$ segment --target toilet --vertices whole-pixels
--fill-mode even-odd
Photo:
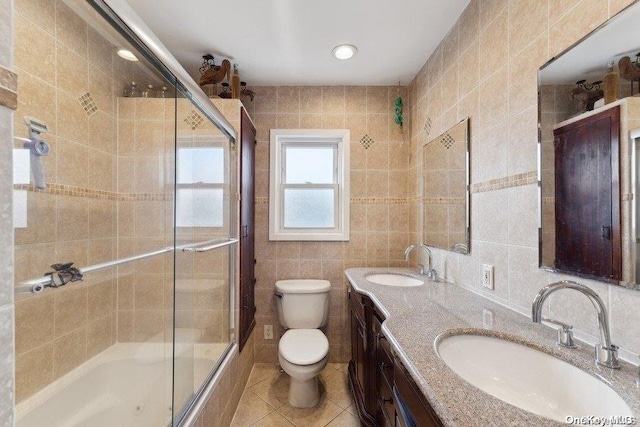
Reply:
[[[328,320],[330,282],[325,280],[294,279],[294,280],[279,280],[275,283],[279,321],[287,330],[280,339],[278,346],[278,356],[281,367],[290,377],[291,381],[289,390],[288,399],[291,406],[301,408],[315,407],[319,402],[320,397],[318,387],[317,376],[326,366],[328,359],[329,343],[327,338],[319,328],[325,326]]]

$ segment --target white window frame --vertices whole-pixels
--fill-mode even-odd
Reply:
[[[350,202],[349,183],[349,163],[350,131],[346,129],[321,130],[317,129],[270,129],[270,160],[269,239],[279,241],[349,241],[349,206]],[[335,226],[331,228],[284,228],[284,188],[335,188],[335,199],[334,204]],[[335,184],[285,184],[285,163],[284,148],[292,146],[315,146],[335,145],[337,147],[335,157]]]
[[[183,189],[190,189],[194,190],[203,189],[221,189],[223,193],[222,218],[222,225],[218,226],[208,226],[202,225],[181,223],[179,218],[175,218],[176,226],[181,229],[194,228],[212,230],[221,230],[228,229],[229,223],[229,198],[227,194],[229,190],[229,164],[230,160],[229,153],[229,145],[228,140],[215,136],[204,135],[192,137],[187,139],[178,138],[179,145],[176,149],[176,156],[179,156],[179,150],[184,149],[210,149],[215,148],[223,150],[223,183],[186,183],[178,182],[176,170],[176,181],[175,185],[176,197],[175,203],[178,203],[178,192]]]

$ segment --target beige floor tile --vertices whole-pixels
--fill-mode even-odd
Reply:
[[[245,390],[241,398],[231,425],[233,427],[247,427],[274,411],[275,409],[250,390]]]
[[[356,406],[353,404],[352,404],[345,410],[357,416],[358,415]]]
[[[353,414],[346,410],[341,413],[328,424],[327,423],[327,427],[360,427],[360,422],[357,416]]]
[[[278,412],[297,427],[324,427],[335,417],[342,412],[341,408],[332,402],[325,398],[323,398],[318,406],[311,408],[297,408],[291,407],[288,403],[280,408]]]
[[[326,397],[334,403],[344,409],[350,406],[352,403],[351,395],[346,375],[340,371],[336,371],[332,374],[327,376],[323,381]]]
[[[288,393],[290,381],[290,377],[285,373],[278,373],[254,385],[249,389],[276,409],[284,405],[288,402]]]
[[[250,426],[253,427],[293,427],[293,424],[288,421],[281,415],[277,412],[273,412]]]
[[[328,363],[325,369],[328,368],[334,370],[340,370],[342,364],[338,363]]]
[[[280,369],[278,365],[270,363],[255,363],[253,367],[248,381],[246,387],[248,388],[262,381],[275,375],[280,373]]]

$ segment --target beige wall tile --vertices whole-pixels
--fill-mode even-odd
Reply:
[[[26,298],[17,300],[15,306],[15,323],[16,327],[15,346],[16,355],[21,355],[51,340],[54,334],[54,315],[55,311],[54,296],[49,292],[36,298]]]
[[[322,114],[336,114],[345,113],[345,90],[344,86],[323,86],[322,89]]]
[[[90,26],[88,28],[88,62],[95,67],[95,68],[108,76],[113,76],[113,55],[116,50],[115,46],[111,44],[96,30]]]
[[[361,86],[345,86],[345,112],[348,114],[358,114],[366,112],[367,106],[367,87]]]
[[[18,91],[19,95],[18,104],[18,108],[15,113],[14,118],[20,126],[15,126],[15,131],[18,136],[28,137],[28,130],[22,121],[24,116],[28,116],[35,117],[45,122],[49,127],[50,132],[55,133],[57,129],[56,116],[56,90],[54,86],[29,74],[18,69]],[[46,140],[50,143],[50,135],[46,135]]]
[[[633,3],[633,0],[609,0],[609,16],[611,17],[618,13]]]
[[[81,93],[73,95],[59,89],[57,91],[57,120],[56,122],[57,136],[61,137],[79,144],[87,145],[88,137],[88,118],[78,99]]]
[[[461,15],[458,21],[459,43],[460,47],[465,47],[471,44],[474,40],[478,38],[479,34],[480,15],[479,14],[479,1],[471,1]]]
[[[509,26],[507,9],[504,9],[500,14],[495,17],[486,29],[480,33],[479,40],[479,50],[481,59],[479,72],[481,81],[494,73],[501,65],[506,63],[509,54],[508,37]],[[498,0],[484,0],[481,4],[481,11],[485,2],[493,2],[498,3]]]
[[[55,83],[56,73],[56,44],[54,36],[54,32],[47,32],[44,28],[33,25],[32,19],[39,19],[42,15],[46,15],[48,9],[53,10],[50,4],[47,5],[43,4],[42,9],[32,15],[28,15],[16,14],[14,24],[14,38],[16,42],[14,45],[15,54],[15,66],[21,70],[31,73],[35,76],[51,84]],[[31,8],[35,2],[24,1],[18,3],[16,6]],[[33,50],[34,46],[38,46],[39,54],[34,54]]]
[[[15,398],[17,404],[40,390],[54,380],[54,347],[52,341],[38,348],[20,356],[16,357],[16,365]]]
[[[86,347],[87,339],[87,333],[86,328],[81,328],[55,339],[54,344],[53,358],[54,378],[58,378],[70,371],[85,361],[87,357]]]
[[[86,324],[88,316],[88,295],[86,287],[80,287],[76,286],[60,290],[54,293],[55,307],[54,324],[55,322],[55,337],[57,338],[62,336],[77,328]]]
[[[68,196],[60,196],[57,206],[56,231],[56,242],[85,239],[88,234],[88,203],[86,199]]]
[[[77,98],[87,92],[88,88],[88,64],[86,60],[86,53],[84,57],[58,41],[56,45],[56,84],[58,88],[67,92],[73,97]]]
[[[484,31],[489,24],[494,21],[499,13],[506,8],[508,4],[508,0],[478,0],[479,6],[480,32]]]
[[[55,228],[56,226],[55,216],[56,210],[56,201],[55,196],[44,193],[29,192],[27,196],[27,216],[28,220],[26,228],[15,228],[15,245],[22,245],[54,242],[56,234]]]
[[[608,0],[582,0],[581,4],[588,9],[583,10],[579,4],[575,10],[580,10],[580,13],[567,13],[549,28],[549,55],[554,56],[560,53],[572,45],[597,27],[607,19],[608,15]],[[551,13],[553,16],[553,9],[550,9]]]
[[[77,54],[86,59],[88,52],[88,26],[84,20],[77,15],[61,0],[56,0],[56,36],[60,41]]]
[[[90,323],[87,328],[87,358],[90,358],[104,351],[114,343],[111,333],[112,329],[112,320],[111,316],[106,316]]]
[[[547,30],[549,15],[548,2],[532,2],[528,0],[511,0],[508,5],[509,21],[509,45],[511,56],[516,54],[533,40],[535,40],[539,35]]]
[[[509,64],[509,104],[510,116],[513,116],[530,107],[536,105],[538,97],[537,84],[537,75],[539,67],[546,62],[548,55],[547,47],[548,45],[546,34],[543,35],[524,48]]]
[[[318,114],[322,113],[322,87],[300,87],[300,113],[307,113]],[[262,87],[260,89],[261,95],[263,92]]]
[[[294,113],[296,114],[300,112],[300,89],[296,86],[285,86],[277,88],[277,112],[281,114],[284,113]]]

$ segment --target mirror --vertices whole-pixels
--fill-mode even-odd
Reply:
[[[469,253],[470,236],[469,225],[469,119],[467,118],[424,145],[422,150],[423,160],[423,242],[429,246],[464,253]]]
[[[560,56],[541,67],[538,74],[539,92],[539,157],[540,267],[551,270],[635,288],[639,287],[640,275],[636,273],[636,238],[633,200],[637,200],[635,185],[635,140],[629,132],[640,127],[640,28],[640,2],[636,1]],[[601,135],[605,142],[596,147],[593,135]],[[603,259],[610,269],[600,269]]]

